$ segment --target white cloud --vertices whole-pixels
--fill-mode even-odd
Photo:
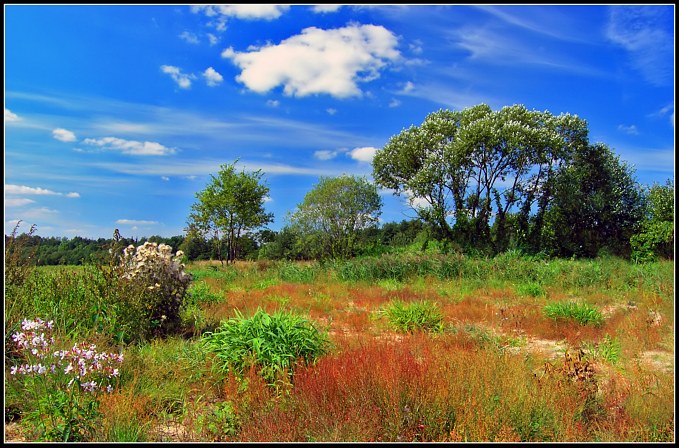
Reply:
[[[203,73],[203,77],[205,78],[207,85],[211,87],[216,86],[222,82],[224,77],[220,74],[211,67],[208,67]]]
[[[16,114],[10,111],[9,109],[5,108],[4,111],[4,121],[7,122],[16,122],[21,120],[21,118]]]
[[[52,131],[52,136],[57,140],[64,142],[72,142],[76,141],[76,137],[74,133],[71,131],[61,128],[57,128]]]
[[[312,6],[312,11],[315,13],[330,13],[338,11],[342,6],[343,5],[332,5],[329,4],[325,5],[316,5]]]
[[[24,195],[46,195],[65,196],[71,198],[77,198],[81,196],[75,192],[70,192],[66,194],[39,187],[31,187],[20,185],[7,184],[9,185],[5,185],[5,194]]]
[[[197,36],[194,34],[187,31],[183,31],[179,36],[182,40],[186,41],[187,43],[196,45],[200,42]]]
[[[330,160],[336,157],[338,153],[336,152],[338,151],[322,150],[317,150],[319,151],[315,151],[313,155],[315,159],[322,160]]]
[[[284,95],[301,97],[314,94],[327,94],[341,98],[362,95],[362,91],[357,86],[356,82],[367,82],[378,78],[380,70],[390,61],[396,60],[401,56],[396,48],[398,42],[396,37],[392,32],[381,26],[369,25],[350,25],[343,28],[327,30],[311,27],[304,29],[301,34],[286,39],[277,45],[269,45],[246,52],[236,52],[230,47],[222,51],[222,57],[229,59],[243,71],[235,79],[250,89],[259,93],[264,93],[278,86],[283,86]]]
[[[414,90],[414,85],[411,81],[407,81],[404,86],[402,90],[402,93],[408,93]]]
[[[190,88],[192,80],[196,78],[195,75],[182,73],[180,68],[172,66],[166,65],[162,65],[161,70],[162,72],[170,75],[180,88],[185,89]]]
[[[164,181],[169,181],[170,179],[169,177],[165,176],[161,176],[161,179]]]
[[[36,202],[32,200],[25,198],[6,198],[4,202],[6,207],[18,207],[30,204]]]
[[[194,13],[202,11],[207,17],[234,17],[239,19],[256,20],[260,19],[265,20],[271,20],[279,18],[282,14],[289,10],[290,6],[286,5],[271,5],[249,4],[240,4],[236,5],[202,5],[192,6],[191,9]]]
[[[331,115],[331,116],[336,114],[337,113],[337,109],[332,108],[328,108],[327,110],[326,108],[326,112],[330,115]]]
[[[98,139],[87,138],[81,143],[88,145],[94,145],[106,150],[119,151],[124,154],[133,155],[148,155],[159,156],[171,154],[176,152],[175,149],[169,148],[159,143],[146,141],[142,142],[130,140],[126,140],[114,137],[106,137]]]
[[[267,100],[266,105],[272,107],[278,107],[280,104],[281,103],[277,100]]]
[[[650,6],[646,5],[640,6],[620,5],[609,7],[609,21],[606,33],[608,39],[628,51],[632,64],[644,77],[650,83],[656,85],[667,85],[673,81],[674,38],[663,24],[671,24],[673,9],[670,5]]]
[[[158,221],[142,220],[121,219],[117,219],[119,220],[116,220],[116,224],[129,225],[151,225],[158,224]]]
[[[392,99],[389,104],[389,107],[393,108],[397,107],[401,105],[401,101],[400,101],[396,99]]]
[[[265,203],[273,202],[273,199],[269,196],[268,195],[263,198],[263,199]]]
[[[213,34],[209,33],[207,34],[210,45],[213,46],[217,44],[219,40],[219,38]]]
[[[360,147],[352,150],[348,153],[351,158],[360,162],[364,162],[371,163],[375,154],[378,150],[378,148],[372,147]]]
[[[638,135],[639,133],[638,128],[634,125],[627,126],[620,124],[617,129],[620,131],[629,135]]]

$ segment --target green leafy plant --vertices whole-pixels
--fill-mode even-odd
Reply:
[[[583,325],[593,325],[598,327],[602,325],[604,321],[604,318],[599,310],[584,302],[557,302],[545,306],[544,311],[547,317],[556,320],[565,320],[572,319]]]
[[[394,301],[381,312],[388,318],[391,325],[398,331],[403,332],[426,331],[439,332],[443,330],[443,316],[436,303],[425,300],[406,304],[401,301]]]
[[[223,371],[232,371],[240,375],[254,365],[269,384],[274,383],[282,373],[292,377],[294,368],[299,363],[310,364],[329,351],[329,341],[326,334],[318,330],[312,321],[301,316],[280,311],[270,315],[259,308],[251,318],[245,318],[237,309],[235,317],[221,323],[220,327],[213,332],[209,332],[203,335],[203,340],[207,349],[215,354]]]

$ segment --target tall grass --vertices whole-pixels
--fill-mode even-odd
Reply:
[[[424,331],[441,332],[443,329],[443,314],[436,303],[428,301],[422,301],[409,303],[405,303],[401,301],[393,301],[382,312],[388,319],[392,327],[401,332],[407,333],[417,331]]]
[[[215,331],[203,334],[203,340],[207,349],[215,355],[224,371],[233,371],[241,375],[252,365],[257,366],[260,373],[268,382],[273,383],[283,374],[292,376],[294,368],[299,364],[308,364],[314,362],[329,350],[329,341],[326,334],[317,329],[315,324],[307,318],[290,313],[279,311],[271,315],[258,309],[252,317],[246,318],[236,309],[236,317],[223,322]]]

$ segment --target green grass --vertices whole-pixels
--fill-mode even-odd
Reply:
[[[603,325],[604,319],[600,311],[596,308],[584,302],[557,302],[545,306],[544,311],[547,317],[556,320],[574,320],[583,325],[593,325],[597,327]]]
[[[393,328],[400,332],[407,333],[418,331],[442,332],[443,328],[443,315],[438,306],[435,302],[425,301],[406,303],[399,301],[392,301],[382,312],[387,318]]]
[[[222,322],[219,328],[202,336],[207,349],[215,354],[223,371],[232,371],[241,375],[251,366],[256,366],[261,374],[269,383],[273,383],[279,375],[285,372],[291,376],[297,363],[310,364],[329,351],[329,341],[326,334],[318,330],[315,324],[307,318],[290,313],[279,311],[271,315],[259,308],[252,317],[246,318],[236,309],[236,317]]]

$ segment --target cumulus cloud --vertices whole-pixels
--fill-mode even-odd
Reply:
[[[327,94],[340,98],[363,95],[356,82],[366,82],[379,78],[381,69],[390,61],[396,60],[401,56],[397,49],[397,38],[392,32],[381,26],[371,25],[350,25],[343,28],[326,30],[313,27],[305,28],[301,34],[285,39],[277,45],[270,44],[259,48],[252,48],[245,52],[238,52],[230,47],[222,51],[222,57],[229,59],[243,71],[235,79],[250,89],[259,93],[264,93],[278,86],[282,86],[285,95],[301,97],[314,94]]]
[[[389,104],[390,109],[391,108],[394,108],[400,106],[401,103],[402,102],[396,99],[392,99]]]
[[[16,114],[10,111],[9,109],[5,108],[4,111],[4,121],[7,122],[16,122],[21,120],[21,118]]]
[[[207,34],[210,45],[213,46],[217,44],[219,40],[219,38],[213,34],[209,33]]]
[[[145,220],[140,220],[122,219],[118,219],[115,224],[128,225],[151,225],[158,224],[158,222],[157,221]]]
[[[313,155],[315,159],[322,160],[330,160],[336,157],[338,153],[336,152],[338,151],[322,150],[317,150],[319,151],[315,151]]]
[[[72,142],[76,141],[76,137],[74,133],[68,130],[61,128],[57,128],[52,131],[52,136],[57,140],[64,142]]]
[[[312,6],[312,11],[315,13],[330,13],[338,11],[342,6],[343,5],[331,5],[327,4],[329,5],[316,5]]]
[[[203,72],[203,76],[205,79],[208,86],[212,87],[216,86],[222,82],[224,77],[220,74],[211,67],[209,67]]]
[[[360,162],[364,162],[371,163],[375,154],[378,150],[378,148],[372,147],[359,147],[352,150],[348,153],[351,158]]]
[[[277,100],[267,100],[266,105],[272,107],[278,107],[280,104],[281,103]]]
[[[161,71],[166,74],[170,75],[172,79],[176,82],[179,87],[183,89],[187,89],[190,88],[192,80],[195,79],[195,75],[191,74],[182,73],[180,68],[168,65],[161,65]]]
[[[71,198],[76,198],[80,197],[79,193],[75,192],[64,193],[56,192],[52,190],[46,189],[39,187],[32,187],[20,185],[7,184],[5,187],[5,193],[13,195],[48,195],[65,196]]]
[[[289,10],[290,6],[286,5],[241,4],[236,5],[200,5],[192,6],[191,9],[194,13],[202,12],[209,17],[232,17],[240,19],[253,20],[271,20],[276,19]]]
[[[180,38],[188,43],[196,45],[200,42],[197,36],[194,34],[187,31],[183,31],[179,36]]]
[[[143,142],[122,139],[114,137],[105,137],[98,139],[87,138],[83,140],[83,144],[101,147],[103,150],[119,151],[124,154],[132,155],[153,156],[161,156],[176,153],[175,149],[166,147],[160,143],[147,141]]]

